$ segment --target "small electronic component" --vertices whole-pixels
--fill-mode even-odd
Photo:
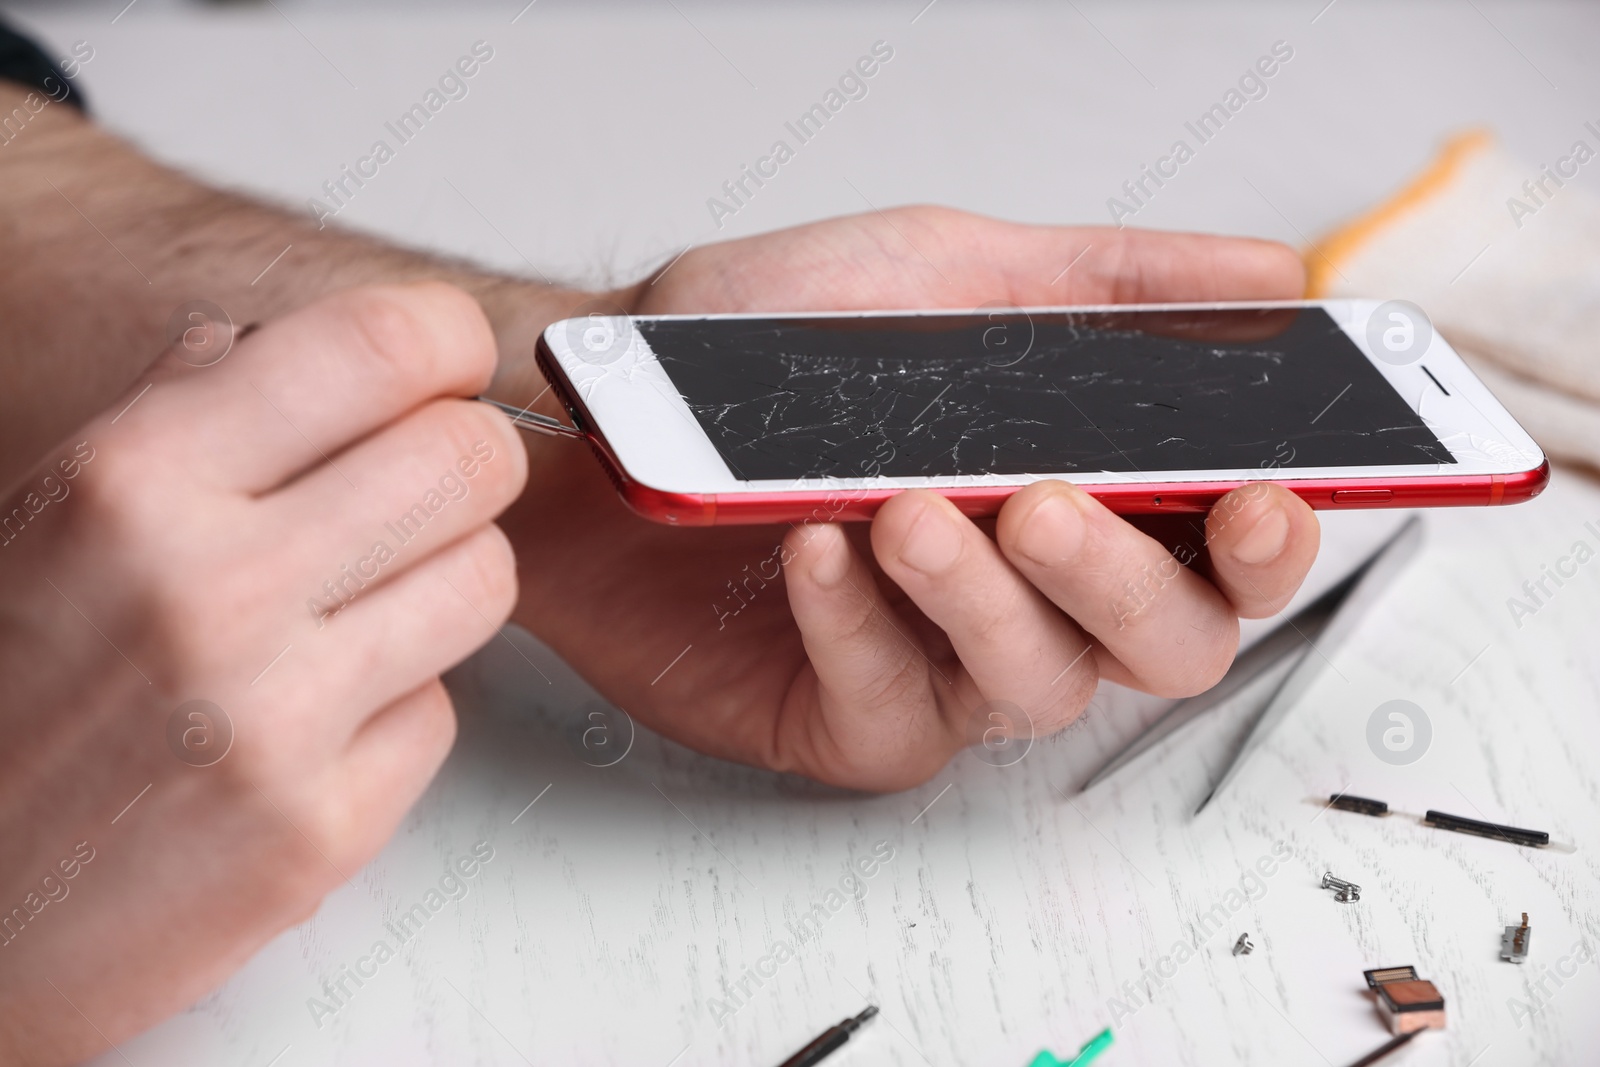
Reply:
[[[1550,838],[1547,832],[1492,823],[1449,814],[1429,809],[1421,820],[1427,826],[1492,838],[1530,847],[1543,847],[1549,844]],[[1328,807],[1383,818],[1391,813],[1387,802],[1345,794],[1333,794],[1329,799]]]
[[[1338,878],[1329,873],[1325,873],[1321,884],[1322,888],[1335,890],[1335,900],[1339,902],[1352,902],[1360,900],[1360,887],[1354,884]]]
[[[1254,947],[1246,932],[1241,934],[1235,943],[1232,950],[1233,955],[1247,955],[1251,953]]]
[[[1414,965],[1369,970],[1363,972],[1369,987],[1375,991],[1391,1032],[1399,1035],[1428,1028],[1444,1029],[1446,1024],[1445,1000],[1432,982],[1418,978]]]
[[[1512,827],[1448,814],[1429,809],[1424,816],[1424,823],[1433,827],[1506,841],[1530,847],[1542,847],[1549,844],[1548,832]]]
[[[1386,802],[1347,794],[1335,794],[1330,797],[1329,806],[1342,810],[1373,816],[1385,816],[1390,811]]]
[[[1501,958],[1514,963],[1524,963],[1527,958],[1531,940],[1528,913],[1522,913],[1521,926],[1506,926],[1503,933],[1501,948]]]

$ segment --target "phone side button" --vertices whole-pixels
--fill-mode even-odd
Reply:
[[[1332,495],[1332,501],[1336,504],[1372,504],[1390,501],[1394,495],[1390,489],[1362,489],[1360,490],[1345,490],[1335,491]]]

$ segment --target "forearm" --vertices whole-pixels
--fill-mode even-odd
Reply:
[[[505,399],[526,403],[543,387],[529,357],[538,332],[588,295],[496,274],[331,227],[320,229],[311,217],[209,187],[156,163],[69,108],[51,103],[0,149],[0,230],[7,253],[0,265],[0,471],[0,487],[12,485],[53,444],[122,394],[167,348],[167,322],[179,305],[202,298],[222,307],[236,327],[282,314],[333,290],[364,283],[436,278],[460,285],[478,298],[494,325],[503,362],[496,383]],[[29,89],[0,82],[0,116],[22,106]]]

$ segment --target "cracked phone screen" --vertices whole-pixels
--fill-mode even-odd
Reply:
[[[1322,308],[1248,308],[1125,312],[998,312],[949,315],[746,319],[640,320],[639,329],[730,470],[742,480],[858,477],[865,471],[893,477],[1176,471],[1259,467],[1333,467],[1455,462],[1455,458]]]

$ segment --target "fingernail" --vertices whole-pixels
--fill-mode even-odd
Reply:
[[[1067,491],[1056,490],[1035,506],[1019,533],[1017,549],[1039,566],[1054,566],[1073,558],[1079,552],[1085,533],[1085,518]]]
[[[900,561],[915,569],[929,575],[940,574],[949,568],[959,556],[962,546],[962,532],[942,507],[935,503],[924,503],[920,514],[913,521],[899,552]]]
[[[1277,557],[1285,547],[1289,531],[1289,517],[1282,506],[1274,506],[1253,525],[1234,546],[1232,554],[1237,561],[1251,565],[1261,565]]]
[[[810,576],[819,586],[830,587],[838,585],[844,580],[850,561],[850,554],[842,531],[832,524],[819,524],[814,528],[812,539],[820,542],[817,546],[818,557],[810,568]]]

